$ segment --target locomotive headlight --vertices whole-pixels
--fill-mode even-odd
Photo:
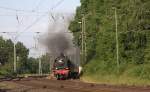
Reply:
[[[58,62],[62,63],[64,61],[60,60]]]
[[[70,68],[67,67],[64,69],[68,70]]]

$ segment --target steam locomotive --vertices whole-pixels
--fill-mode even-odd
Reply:
[[[73,78],[74,79],[79,78],[79,69],[76,65],[72,63],[68,57],[63,54],[62,54],[54,60],[53,67],[53,73],[55,77],[57,80],[68,79]]]

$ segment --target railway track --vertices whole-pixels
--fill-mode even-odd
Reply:
[[[150,92],[150,87],[139,87],[131,86],[133,87],[122,86],[118,86],[104,85],[89,83],[85,83],[78,80],[55,80],[51,79],[51,80],[43,78],[23,78],[20,80],[6,81],[10,84],[11,83],[17,84],[15,85],[19,86],[18,88],[7,91],[5,92]]]
[[[32,79],[41,78],[45,78],[49,75],[29,75],[27,76],[18,76],[10,77],[10,76],[8,77],[4,77],[0,78],[0,82],[7,81],[13,81],[14,80],[19,81],[23,79]]]
[[[15,82],[22,85],[27,85],[31,87],[33,87],[33,89],[39,88],[40,89],[45,89],[54,90],[58,92],[64,92],[62,91],[67,92],[93,92],[93,91],[94,89],[94,91],[95,92],[97,91],[99,92],[100,91],[100,89],[98,90],[92,88],[95,88],[89,84],[87,85],[82,86],[79,84],[82,84],[78,81],[79,82],[68,80],[70,81],[64,81],[50,80],[37,80],[39,81],[35,80],[33,80],[29,82],[27,81],[17,82],[19,81]],[[102,89],[101,92],[106,92],[103,90]],[[106,91],[109,92],[113,92],[111,91]],[[73,81],[73,85],[72,83]]]

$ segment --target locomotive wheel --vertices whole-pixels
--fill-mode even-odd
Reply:
[[[70,72],[69,77],[72,79],[79,79],[79,77],[78,72]]]
[[[60,80],[59,75],[58,73],[56,76],[57,81],[58,80]]]
[[[57,74],[56,76],[57,80],[61,80],[65,78],[63,77],[65,76]]]

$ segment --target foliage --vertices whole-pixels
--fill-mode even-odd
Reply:
[[[42,63],[42,73],[46,73],[44,74],[49,73],[50,73],[50,57],[48,53],[44,54],[46,55],[42,55],[41,59]]]
[[[4,75],[13,74],[13,66],[14,52],[13,54],[14,50],[14,44],[9,38],[8,40],[4,39],[1,37],[0,38],[0,75]],[[22,73],[26,71],[25,67],[26,61],[27,63],[28,53],[29,51],[28,50],[21,42],[17,42],[16,47],[16,51],[17,59],[16,57],[17,61],[17,71],[18,73]]]
[[[150,1],[148,0],[81,0],[81,6],[77,8],[75,19],[76,20],[72,21],[69,28],[73,34],[75,43],[81,48],[81,27],[79,23],[78,22],[82,20],[83,14],[86,19],[86,33],[87,39],[85,40],[87,44],[87,63],[84,68],[85,74],[89,74],[92,75],[97,74],[97,76],[102,76],[103,75],[110,76],[110,74],[114,75],[115,76],[120,76],[124,74],[128,74],[127,72],[132,70],[127,77],[132,77],[134,76],[129,76],[135,73],[136,77],[138,77],[139,71],[141,68],[141,66],[144,67],[142,73],[143,71],[142,75],[147,77],[142,77],[142,79],[149,79],[149,72],[147,72],[150,66],[145,66],[145,65],[150,63],[150,5],[149,7]],[[119,68],[117,67],[116,56],[116,28],[115,11],[116,9],[117,17],[118,27],[119,51]],[[129,70],[127,67],[131,65],[130,64],[134,67]]]
[[[27,68],[26,73],[30,74],[34,74],[38,73],[39,64],[38,63],[38,59],[32,58],[34,57],[29,57],[26,63],[26,70]]]

